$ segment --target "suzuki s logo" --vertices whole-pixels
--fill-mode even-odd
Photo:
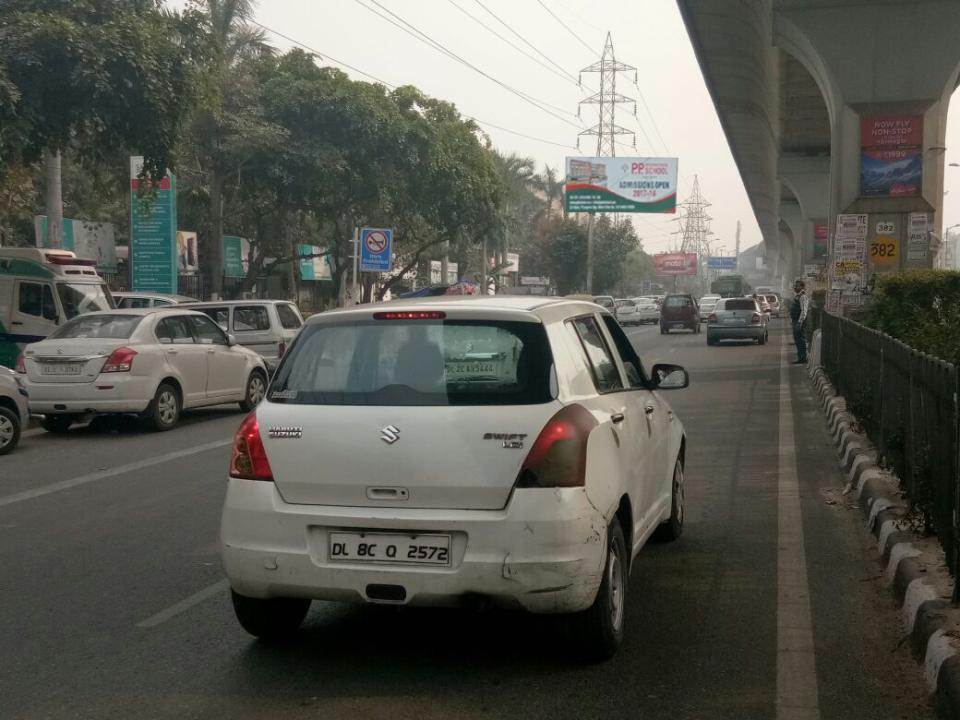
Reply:
[[[400,439],[400,429],[393,425],[387,425],[381,429],[381,438],[386,444],[392,445]]]

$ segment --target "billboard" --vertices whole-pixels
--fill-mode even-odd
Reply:
[[[196,232],[190,231],[178,231],[176,235],[178,263],[178,269],[180,273],[189,274],[195,273],[199,270],[198,251],[198,237]]]
[[[456,283],[458,278],[458,263],[448,262],[447,277],[445,281],[442,278],[442,261],[430,260],[430,280],[431,284],[444,284],[451,285]]]
[[[297,245],[299,258],[299,266],[301,279],[314,281],[321,280],[332,280],[333,275],[330,260],[330,255],[322,247],[304,244]]]
[[[826,218],[822,219],[817,219],[813,221],[813,258],[825,257],[828,253],[829,231],[829,226]]]
[[[868,197],[907,197],[920,195],[922,186],[923,157],[922,153],[923,139],[923,117],[918,115],[881,115],[861,117],[861,160],[860,179],[861,195]]]
[[[153,183],[141,193],[140,178],[144,163],[143,157],[133,155],[130,160],[131,213],[130,254],[132,289],[138,291],[174,294],[178,291],[176,233],[177,219],[176,196],[176,176],[170,172],[157,183]]]
[[[734,256],[715,256],[707,258],[707,266],[709,270],[735,270],[737,267],[737,258]]]
[[[235,236],[222,236],[222,242],[223,276],[229,278],[245,278],[249,264],[250,244],[246,239]]]
[[[678,252],[674,253],[662,253],[653,256],[655,271],[657,276],[693,276],[697,275],[697,257],[696,253],[685,253]]]
[[[676,213],[678,162],[676,158],[622,157],[567,157],[566,163],[564,195],[566,212],[625,212],[648,213]]]
[[[98,272],[115,273],[118,269],[114,226],[110,223],[91,222],[64,218],[61,248],[75,252],[78,257],[96,260]],[[35,240],[38,248],[47,248],[48,219],[46,215],[39,215],[34,217]]]

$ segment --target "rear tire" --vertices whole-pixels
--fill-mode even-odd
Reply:
[[[252,411],[260,402],[265,397],[267,381],[266,375],[261,370],[254,370],[249,376],[244,400],[239,403],[241,410],[246,413]]]
[[[268,641],[280,640],[291,636],[298,630],[309,609],[311,603],[310,599],[288,598],[276,598],[262,599],[246,597],[231,590],[232,602],[237,620],[246,631],[257,638]]]
[[[567,619],[567,625],[574,652],[580,658],[587,661],[602,661],[611,658],[622,643],[628,580],[629,557],[619,520],[614,518],[607,530],[607,554],[602,581],[594,602],[588,609],[571,615]]]
[[[763,345],[767,344],[767,334],[765,331],[764,334],[759,338],[758,339],[758,344]]]
[[[685,515],[685,495],[683,466],[679,458],[676,462],[671,485],[671,517],[657,528],[654,534],[656,540],[668,542],[676,541],[682,534]]]
[[[151,428],[156,431],[167,431],[176,426],[179,420],[182,407],[179,393],[175,387],[168,383],[161,383],[157,390],[155,397],[150,408],[148,417]]]
[[[41,425],[45,431],[55,434],[64,434],[68,432],[73,422],[73,417],[69,415],[53,414],[55,415],[46,415],[41,422]]]
[[[19,441],[21,433],[21,425],[18,413],[11,409],[6,407],[0,406],[0,456],[12,452],[17,445]]]

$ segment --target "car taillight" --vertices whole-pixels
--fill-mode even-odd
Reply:
[[[128,372],[132,369],[133,358],[138,354],[135,350],[127,347],[122,347],[113,351],[104,364],[100,372],[105,373]]]
[[[15,368],[15,372],[22,374],[26,374],[25,362],[23,353],[20,353],[16,361]]]
[[[273,477],[271,468],[263,445],[255,412],[247,416],[242,423],[235,436],[229,474],[231,478],[254,480],[272,481]]]
[[[751,322],[753,324],[759,324],[761,321],[761,317],[758,313],[754,313],[752,317]]]
[[[716,322],[717,320],[717,315],[714,313],[710,313],[708,317],[708,322]]]
[[[544,488],[585,486],[587,444],[590,431],[598,425],[596,419],[581,405],[574,404],[565,407],[555,414],[541,431],[521,467],[517,488]]]

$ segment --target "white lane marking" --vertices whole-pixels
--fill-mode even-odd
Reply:
[[[230,587],[228,579],[223,579],[197,592],[152,616],[138,623],[136,627],[145,628],[154,627],[180,614],[211,597],[221,593]]]
[[[816,720],[820,719],[815,653],[798,476],[786,334],[782,338],[780,358],[780,404],[779,427],[778,491],[777,612],[777,677],[776,716],[778,720]]]
[[[153,457],[104,470],[95,472],[32,489],[0,497],[0,507],[6,506],[105,479],[132,472],[186,457],[227,446],[232,444],[232,440],[219,440]]]

